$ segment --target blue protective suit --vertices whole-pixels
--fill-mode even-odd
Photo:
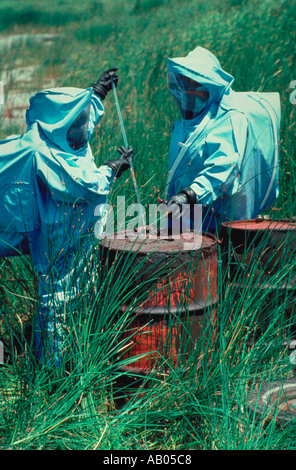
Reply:
[[[169,153],[169,164],[166,191],[169,199],[188,186],[197,194],[197,202],[203,205],[203,230],[214,229],[223,221],[230,220],[249,219],[255,217],[274,203],[278,195],[279,155],[280,102],[278,93],[235,92],[231,88],[234,78],[224,71],[216,57],[204,48],[198,47],[183,58],[168,59],[168,83],[172,94],[182,107],[189,101],[182,98],[182,89],[175,77],[185,77],[198,83],[202,90],[208,90],[208,99],[199,115],[190,120],[182,118],[174,124]],[[192,104],[190,110],[195,108]]]
[[[59,364],[61,357],[64,325],[60,316],[60,310],[65,310],[65,302],[69,297],[75,297],[79,276],[73,271],[78,270],[77,258],[82,259],[92,246],[94,241],[93,227],[95,223],[94,210],[97,205],[106,203],[109,189],[114,177],[112,169],[105,165],[97,168],[88,142],[96,125],[102,117],[104,112],[103,104],[98,96],[93,93],[93,89],[63,88],[43,90],[32,97],[26,115],[27,129],[24,135],[11,136],[0,142],[0,176],[1,180],[0,235],[0,254],[5,257],[21,254],[31,254],[34,266],[40,276],[40,286],[41,306],[36,327],[36,344],[37,356],[45,361],[45,352]]]

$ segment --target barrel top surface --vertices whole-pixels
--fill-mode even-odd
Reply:
[[[258,219],[250,219],[248,220],[244,220],[228,222],[222,224],[225,228],[237,230],[258,231],[268,231],[266,230],[275,231],[287,231],[296,230],[296,223],[293,223],[287,220],[280,220]]]
[[[139,251],[146,253],[153,251],[168,252],[199,250],[215,248],[217,244],[217,239],[213,234],[199,235],[192,233],[184,234],[180,234],[179,238],[174,238],[170,237],[166,238],[148,236],[145,238],[140,238],[136,232],[128,231],[121,231],[114,234],[114,239],[105,239],[101,240],[101,243],[111,249],[120,250]]]

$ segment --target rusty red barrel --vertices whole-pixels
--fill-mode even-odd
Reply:
[[[134,280],[129,287],[130,291],[139,292],[137,306],[131,308],[132,298],[123,303],[120,310],[122,315],[131,309],[131,322],[127,321],[121,340],[123,343],[121,361],[127,360],[128,364],[122,368],[129,371],[144,373],[150,372],[166,361],[174,368],[185,354],[181,345],[190,343],[192,348],[201,334],[206,312],[210,315],[209,321],[215,322],[215,307],[217,300],[217,249],[218,243],[216,237],[210,234],[206,235],[200,235],[198,240],[196,234],[181,234],[179,239],[169,237],[165,239],[155,238],[135,239],[135,234],[127,232],[121,232],[112,240],[104,241],[104,250],[108,252],[108,263],[113,264],[117,257],[121,257],[122,263],[128,258],[132,260],[129,272],[134,271]]]
[[[253,276],[255,281],[259,276],[261,281],[271,279],[271,277],[282,269],[285,269],[296,256],[296,223],[286,220],[273,220],[266,218],[258,218],[256,219],[233,221],[222,224],[223,254],[224,265],[230,268],[230,274],[233,280],[235,276],[239,281],[244,277],[249,276],[257,272],[257,276]],[[288,282],[289,286],[283,282],[283,287],[292,287],[296,282],[296,273],[291,272],[291,276],[287,275]]]
[[[239,288],[251,290],[248,294],[252,295],[251,289],[264,290],[265,294],[259,319],[267,318],[273,307],[283,307],[283,319],[288,326],[288,330],[294,334],[296,333],[296,325],[293,319],[296,309],[296,223],[289,220],[274,220],[267,218],[257,218],[248,220],[234,221],[223,224],[222,237],[222,246],[224,271],[232,283]]]

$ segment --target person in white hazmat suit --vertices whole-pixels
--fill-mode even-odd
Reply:
[[[279,93],[235,92],[231,87],[235,78],[223,70],[217,58],[209,51],[201,47],[197,47],[185,57],[168,59],[168,87],[177,104],[182,116],[180,120],[174,123],[169,152],[168,176],[166,184],[167,199],[170,213],[179,213],[183,204],[201,204],[203,215],[203,231],[219,232],[222,222],[254,218],[273,205],[278,196],[280,109]]]
[[[129,161],[133,156],[133,149],[118,148],[120,157],[107,161],[99,167],[96,166],[89,141],[104,112],[103,101],[112,88],[112,80],[116,87],[118,80],[117,68],[105,71],[95,84],[84,89],[71,87],[55,88],[41,91],[32,96],[26,114],[27,129],[23,135],[11,136],[0,142],[0,157],[1,196],[2,204],[0,208],[0,255],[4,257],[17,256],[30,254],[40,281],[39,286],[40,305],[35,322],[35,353],[41,364],[60,365],[63,358],[65,333],[67,326],[64,315],[75,308],[75,301],[79,295],[79,283],[81,275],[81,263],[90,256],[95,240],[94,227],[99,221],[95,213],[95,208],[106,205],[111,183],[130,167]]]

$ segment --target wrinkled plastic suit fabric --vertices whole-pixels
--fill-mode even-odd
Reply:
[[[91,250],[94,242],[94,224],[99,220],[94,215],[95,207],[106,203],[110,185],[113,180],[112,170],[106,166],[96,167],[89,142],[95,127],[103,115],[104,109],[101,101],[93,92],[92,88],[85,89],[73,88],[58,88],[40,91],[31,97],[29,107],[26,113],[27,129],[23,135],[12,136],[0,142],[0,165],[1,191],[0,222],[0,256],[15,256],[21,254],[31,254],[34,266],[40,278],[39,290],[41,301],[41,306],[36,323],[36,342],[37,356],[44,360],[44,354],[54,355],[58,364],[60,360],[64,324],[60,317],[60,311],[65,309],[66,301],[76,296],[79,279],[79,267],[76,259],[82,260]],[[81,129],[76,128],[71,134],[71,127],[75,121],[81,124]],[[85,135],[87,122],[87,138],[85,142]]]
[[[234,78],[223,70],[218,60],[212,53],[201,47],[197,47],[185,57],[168,59],[168,73],[183,75],[197,82],[209,91],[209,99],[205,108],[196,118],[189,120],[181,119],[174,123],[169,152],[169,163],[166,189],[168,199],[186,187],[191,187],[197,195],[198,203],[203,205],[203,230],[219,228],[223,221],[248,219],[256,217],[262,212],[272,206],[278,196],[280,109],[279,93],[236,92],[231,88]]]

